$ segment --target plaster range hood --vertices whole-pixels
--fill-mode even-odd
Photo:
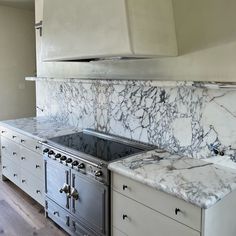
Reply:
[[[173,11],[172,0],[72,0],[68,1],[62,0],[44,0],[43,33],[43,61],[87,61],[127,59],[137,59],[152,58],[164,56],[177,56],[177,46]]]

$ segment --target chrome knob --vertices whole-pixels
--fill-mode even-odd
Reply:
[[[72,166],[76,166],[79,165],[79,162],[75,160],[75,161],[72,162]]]
[[[67,159],[66,156],[62,156],[60,159],[61,161],[65,161]]]
[[[84,169],[85,168],[85,164],[83,163],[79,163],[78,168],[80,169]]]
[[[69,157],[66,161],[66,163],[72,163],[73,160],[70,158]]]
[[[54,155],[55,154],[53,150],[50,150],[48,153],[48,155]]]
[[[101,177],[103,173],[101,172],[103,171],[98,170],[100,171],[96,171],[95,174],[96,177]]]
[[[61,158],[61,154],[59,153],[58,152],[55,156],[55,158]]]

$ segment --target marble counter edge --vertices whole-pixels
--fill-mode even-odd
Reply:
[[[196,88],[218,89],[223,89],[236,90],[236,82],[215,82],[193,81],[170,81],[158,80],[150,79],[152,80],[130,79],[125,79],[127,78],[121,79],[115,79],[107,78],[107,79],[95,77],[93,78],[62,78],[42,77],[26,77],[25,80],[28,81],[37,81],[58,82],[79,83],[89,84],[93,83],[97,83],[103,85],[128,85],[126,84],[133,85],[145,86],[162,87],[180,87],[182,86]]]
[[[166,189],[159,186],[159,187],[154,183],[148,179],[137,173],[133,174],[132,175],[132,170],[126,169],[122,167],[117,166],[117,162],[113,162],[108,165],[108,169],[111,171],[135,181],[150,187],[156,190],[170,195],[186,202],[192,204],[197,207],[201,208],[205,210],[208,209],[216,204],[221,200],[231,193],[231,192],[236,191],[235,189],[232,189],[230,193],[225,194],[218,199],[213,201],[211,200],[206,201],[202,202],[197,202],[190,199],[182,195],[176,194],[175,192],[169,191]],[[224,167],[222,167],[216,164],[212,163],[213,166],[216,167],[226,169],[224,168],[228,169],[230,168]]]

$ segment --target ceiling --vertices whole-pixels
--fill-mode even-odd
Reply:
[[[29,10],[34,10],[34,0],[0,0],[0,5],[8,6],[18,8]]]

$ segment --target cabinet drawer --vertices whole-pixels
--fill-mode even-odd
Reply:
[[[119,230],[114,227],[112,229],[112,235],[115,236],[127,236],[127,235],[123,233]]]
[[[18,163],[14,162],[15,161],[10,160],[4,156],[2,158],[2,174],[14,183],[19,186],[20,184],[20,174],[21,176],[20,169]]]
[[[158,236],[156,235],[165,236],[200,236],[200,232],[194,230],[182,224],[147,207],[131,199],[126,197],[119,193],[113,190],[113,226],[120,230],[129,236],[142,236],[146,235],[151,236]]]
[[[182,200],[165,193],[156,190],[150,187],[136,181],[129,179],[126,177],[113,173],[112,188],[118,192],[143,204],[163,214],[192,228],[199,231],[201,230],[201,208],[188,203]],[[181,211],[176,212],[177,208]]]
[[[42,155],[41,155],[30,150],[24,147],[21,147],[21,158],[20,156],[21,167],[22,167],[33,174],[36,178],[42,180],[43,182],[43,159]]]
[[[42,145],[38,143],[38,140],[31,138],[31,137],[20,134],[19,133],[20,141],[19,139],[20,144],[26,147],[31,150],[40,154],[42,154]]]
[[[38,202],[43,205],[44,205],[44,186],[43,181],[36,178],[27,170],[23,168],[21,168],[21,188],[28,194]]]
[[[1,137],[1,153],[2,157],[7,158],[8,158],[13,161],[18,162],[20,161],[20,146],[16,143],[12,141],[7,138],[3,137]]]

